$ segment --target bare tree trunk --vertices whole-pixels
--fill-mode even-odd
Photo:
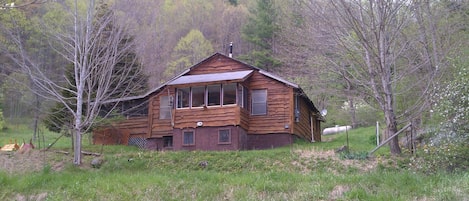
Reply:
[[[40,109],[41,105],[39,99],[40,97],[36,94],[34,94],[35,100],[34,99],[35,104],[34,115],[34,123],[33,140],[39,139],[38,138],[38,125]]]
[[[386,128],[385,133],[385,137],[388,138],[393,135],[398,131],[397,127],[397,123],[395,114],[392,108],[386,108],[384,113],[385,117]],[[401,153],[401,149],[399,143],[398,136],[395,136],[389,143],[390,148],[390,152],[393,154],[399,154]]]

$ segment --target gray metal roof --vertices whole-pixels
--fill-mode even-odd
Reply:
[[[199,75],[188,75],[182,76],[168,83],[168,85],[178,85],[185,84],[202,83],[211,82],[228,81],[232,81],[243,80],[250,76],[253,72],[253,70],[248,70],[246,71],[238,71],[222,73],[203,74]]]

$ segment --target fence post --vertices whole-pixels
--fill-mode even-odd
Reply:
[[[379,130],[379,123],[377,120],[376,125],[376,141],[378,147],[380,143]]]

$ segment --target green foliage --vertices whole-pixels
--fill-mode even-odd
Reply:
[[[411,158],[409,166],[413,170],[430,174],[440,173],[442,171],[451,172],[467,172],[469,169],[469,160],[467,160],[469,157],[469,141],[454,143],[447,143],[436,145],[425,145],[420,149],[424,153],[420,153],[416,156]]]
[[[6,77],[5,81],[1,87],[3,95],[3,103],[2,103],[4,115],[9,118],[16,118],[25,117],[29,115],[32,109],[31,103],[33,99],[33,94],[30,92],[29,87],[30,83],[28,78],[26,75],[18,73],[12,73]]]
[[[228,0],[228,1],[231,5],[236,6],[238,5],[238,0]]]
[[[4,130],[2,129],[6,128],[5,120],[4,119],[2,110],[0,107],[0,130]]]
[[[356,152],[350,152],[344,151],[339,154],[339,158],[343,159],[347,159],[362,160],[368,159],[368,152],[364,151]]]
[[[193,65],[197,62],[213,53],[213,48],[210,41],[206,39],[201,31],[194,29],[192,29],[185,37],[181,38],[173,50],[172,58],[174,59],[166,70],[164,74],[168,77],[174,76],[176,74],[181,72],[192,65]]]
[[[274,57],[273,49],[274,39],[277,34],[280,30],[280,28],[277,24],[277,12],[274,4],[274,0],[258,0],[256,6],[255,10],[251,10],[252,15],[244,26],[242,31],[242,35],[243,39],[254,45],[255,47],[248,55],[244,55],[240,58],[257,67],[269,70],[271,70],[279,66],[280,66],[281,62]]]
[[[68,109],[64,103],[57,102],[53,107],[51,107],[49,112],[43,120],[45,127],[50,131],[60,133],[62,129],[72,125],[73,121],[73,116],[72,112]],[[68,86],[64,86],[68,90],[62,90],[61,95],[68,101],[67,105],[72,109],[76,109],[76,106],[69,100],[73,100],[74,95],[73,95],[72,91],[76,91],[76,87],[71,84],[66,85]],[[74,80],[74,76],[72,73],[73,66],[69,63],[68,68],[65,74],[68,80]]]

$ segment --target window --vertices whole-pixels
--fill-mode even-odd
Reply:
[[[229,84],[223,85],[223,105],[237,104],[236,103],[236,83],[231,83],[233,84]]]
[[[267,90],[263,89],[264,90],[253,90],[252,93],[252,112],[251,110],[252,115],[266,115],[267,113]]]
[[[219,144],[230,144],[231,142],[231,134],[230,129],[221,129],[223,130],[219,130]]]
[[[233,105],[237,104],[242,107],[247,108],[248,101],[247,98],[248,93],[247,88],[237,83],[230,83],[228,84],[222,84],[203,86],[199,86],[182,88],[178,88],[176,91],[177,94],[176,99],[176,108],[188,108],[210,106]],[[172,104],[172,100],[169,100],[171,106]],[[171,107],[165,111],[170,111]],[[159,116],[163,117],[163,113]]]
[[[170,96],[161,96],[160,99],[160,104],[159,119],[170,119],[171,117],[171,111]]]
[[[171,136],[163,136],[163,147],[167,147],[169,148],[173,146],[173,137]]]
[[[299,122],[300,120],[300,114],[299,103],[299,99],[298,95],[295,95],[294,100],[295,101],[294,104],[295,104],[294,107],[294,112],[295,122]]]
[[[246,87],[240,84],[238,86],[238,105],[243,108],[246,108],[247,110],[248,104],[248,91]]]
[[[201,86],[197,87],[192,87],[192,107],[203,107],[205,104],[205,86]]]
[[[244,85],[243,88],[243,96],[242,94],[243,100],[243,106],[241,106],[247,109],[248,107],[248,90]]]
[[[237,105],[241,107],[245,107],[243,105],[243,87],[240,83],[238,86],[237,95],[238,100],[237,101]]]
[[[183,131],[183,145],[194,145],[195,143],[195,139],[194,141],[195,136],[194,135],[194,131]]]
[[[185,108],[189,107],[190,99],[190,88],[180,88],[178,89],[177,90],[177,108]]]
[[[210,85],[207,87],[208,95],[208,106],[211,106],[220,105],[220,97],[221,85]]]

